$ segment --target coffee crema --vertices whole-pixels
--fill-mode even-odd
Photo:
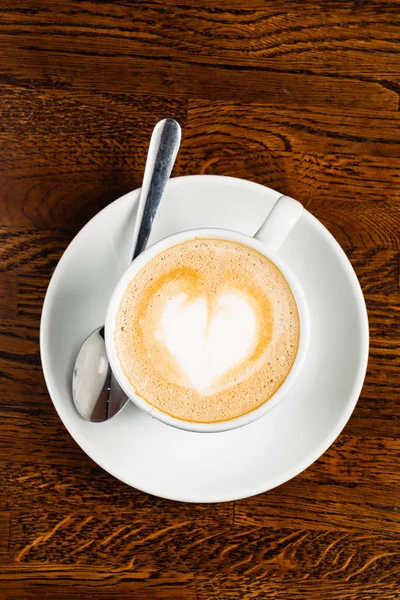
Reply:
[[[115,338],[118,359],[136,394],[161,411],[181,420],[200,423],[215,423],[239,417],[259,407],[273,395],[286,379],[294,362],[299,344],[300,324],[296,300],[287,282],[277,267],[264,255],[249,247],[234,241],[198,238],[181,243],[158,254],[136,274],[126,290],[117,312]]]

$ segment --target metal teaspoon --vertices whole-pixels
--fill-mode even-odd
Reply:
[[[113,374],[107,357],[104,339],[104,325],[91,333],[83,344],[77,357],[73,374],[72,387],[73,399],[76,407],[81,416],[87,420],[94,422],[103,422],[115,416],[127,403],[128,398],[119,385]],[[175,162],[181,139],[181,127],[174,119],[164,119],[155,126],[152,134],[148,152],[136,219],[131,256],[133,260],[144,250],[147,244],[151,230],[165,187]]]

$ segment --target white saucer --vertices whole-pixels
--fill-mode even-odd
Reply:
[[[368,349],[368,324],[365,304],[357,278],[344,252],[324,226],[306,211],[279,253],[299,279],[307,298],[310,317],[310,344],[303,368],[288,396],[272,411],[254,423],[230,432],[210,434],[193,433],[175,429],[159,422],[144,414],[131,403],[111,421],[101,424],[88,423],[79,416],[72,402],[71,379],[74,361],[82,342],[92,330],[103,324],[108,301],[114,286],[127,266],[138,195],[137,190],[114,202],[93,218],[74,239],[61,259],[50,283],[43,310],[41,328],[41,351],[43,368],[49,392],[60,417],[73,438],[94,461],[115,477],[134,487],[158,496],[182,501],[213,502],[244,498],[273,488],[293,477],[313,463],[332,443],[344,427],[356,404],[366,372]],[[234,178],[214,176],[191,176],[172,179],[169,183],[155,224],[150,243],[176,232],[199,227],[223,227],[254,235],[280,194],[263,186]]]

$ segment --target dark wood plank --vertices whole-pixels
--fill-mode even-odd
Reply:
[[[203,64],[206,58],[208,64],[225,65],[232,62],[261,69],[270,67],[276,70],[305,70],[324,73],[372,76],[376,74],[398,76],[396,66],[399,50],[394,40],[400,21],[395,6],[385,12],[360,15],[344,9],[325,10],[323,22],[318,5],[312,10],[309,2],[301,24],[294,10],[278,11],[272,4],[265,10],[253,10],[233,11],[228,8],[217,11],[203,7],[174,6],[174,12],[153,3],[142,4],[142,15],[136,18],[129,4],[106,5],[101,11],[95,3],[86,3],[86,10],[79,10],[79,2],[69,2],[59,10],[48,10],[48,3],[42,3],[46,8],[32,13],[28,22],[23,11],[4,12],[0,34],[16,37],[16,45],[28,47],[32,50],[44,48],[50,44],[54,53],[66,51],[68,40],[74,42],[73,53],[87,55],[88,42],[93,55],[154,57],[170,60],[172,53],[184,62]]]
[[[186,113],[186,101],[126,94],[102,94],[74,93],[66,96],[58,91],[41,93],[31,90],[14,89],[3,92],[3,117],[8,123],[7,131],[0,132],[0,143],[4,145],[0,153],[0,182],[2,193],[0,212],[0,224],[36,228],[50,227],[71,230],[74,234],[95,214],[110,202],[130,190],[140,187],[147,147],[154,124],[166,115],[176,118],[184,125]]]
[[[324,472],[324,461],[320,466],[314,465],[295,479],[274,490],[247,500],[238,502],[235,511],[235,524],[251,528],[259,527],[263,524],[271,528],[275,527],[279,529],[283,526],[292,526],[304,530],[318,529],[323,530],[360,531],[366,533],[376,531],[399,533],[400,527],[398,512],[398,495],[396,485],[375,485],[369,481],[359,483],[353,482],[349,474],[347,481],[343,483],[331,479],[329,473]],[[335,448],[329,450],[325,460],[331,464],[338,460],[339,455]],[[348,473],[356,472],[357,466],[352,462],[348,462]],[[366,479],[371,475],[367,470]]]
[[[291,583],[285,583],[269,582],[266,578],[259,583],[256,589],[261,589],[264,596],[276,600],[287,600],[288,586],[293,590],[291,600],[302,600],[306,598],[322,598],[329,600],[371,600],[378,598],[382,600],[397,600],[398,596],[393,584],[377,583],[372,583],[365,585],[350,582],[340,583],[329,581],[321,581],[309,579],[302,581],[294,587]],[[214,597],[219,600],[230,600],[235,597],[235,588],[239,579],[242,590],[241,600],[252,600],[258,597],[253,594],[253,579],[250,573],[249,577],[237,579],[223,588],[218,579],[215,584],[204,578],[198,578],[198,600],[207,600]],[[214,596],[217,590],[219,596]]]
[[[227,536],[216,534],[211,543],[204,543],[199,547],[180,538],[177,551],[185,562],[192,564],[191,558],[194,548],[200,559],[195,568],[198,580],[208,584],[208,593],[214,588],[214,597],[226,599],[238,597],[237,590],[240,585],[240,598],[288,598],[288,592],[291,598],[356,598],[360,599],[380,597],[379,592],[389,594],[382,597],[395,598],[398,573],[395,560],[400,547],[395,536],[372,536],[368,534],[344,534],[339,532],[291,530],[286,528],[270,530],[261,528],[248,529],[240,527]]]
[[[177,60],[173,62],[152,57],[133,61],[129,57],[80,55],[69,49],[55,53],[46,50],[33,52],[30,48],[10,48],[7,53],[9,62],[14,65],[12,76],[0,68],[0,81],[7,85],[11,82],[19,88],[34,87],[44,89],[64,87],[74,88],[79,80],[79,89],[106,92],[111,89],[118,94],[124,93],[158,95],[174,98],[179,96],[218,100],[233,100],[248,102],[278,103],[294,106],[318,106],[329,105],[341,107],[373,107],[376,112],[382,109],[393,111],[397,110],[398,104],[397,84],[358,80],[353,77],[339,79],[314,73],[282,72],[269,69],[246,68],[242,66],[219,67]],[[48,77],[47,66],[51,60],[59,75]],[[115,68],[108,69],[111,59]],[[131,78],[133,68],[135,77]],[[70,73],[76,74],[72,79]],[[188,77],[185,71],[191,72]]]
[[[0,297],[2,300],[0,306],[0,321],[11,321],[16,320],[17,316],[17,277],[15,273],[11,272],[0,272]]]
[[[0,173],[3,198],[0,210],[0,232],[2,226],[40,229],[47,228],[59,228],[62,236],[69,232],[68,240],[84,226],[89,219],[111,202],[128,192],[140,186],[144,166],[145,148],[147,141],[143,140],[134,148],[124,150],[124,167],[116,168],[109,164],[89,172],[84,165],[82,171],[78,169],[79,159],[63,167],[49,161],[45,167],[40,168],[38,164],[31,169],[27,167],[23,175],[6,172]],[[57,146],[68,154],[61,139],[57,139]],[[132,161],[136,163],[132,168],[127,164]],[[21,155],[21,166],[24,159]],[[36,171],[31,176],[30,171]]]
[[[186,172],[194,165],[197,172],[236,176],[251,179],[299,199],[318,218],[322,221],[345,248],[362,246],[369,248],[381,247],[399,248],[400,214],[400,164],[397,141],[392,143],[391,116],[358,110],[342,112],[334,109],[327,111],[315,107],[309,108],[275,107],[263,105],[245,105],[236,102],[208,103],[190,100],[185,142],[178,160],[179,172]],[[374,136],[373,131],[379,131],[379,136]]]
[[[346,249],[346,253],[355,270],[364,293],[371,298],[376,295],[380,296],[396,295],[400,293],[400,253],[395,250],[389,250],[375,247],[368,251],[358,248],[354,248]],[[372,308],[372,300],[369,301]]]
[[[163,559],[166,572],[174,565],[180,571],[182,566],[173,549],[174,540],[202,540],[206,532],[209,537],[213,530],[221,532],[226,530],[221,523],[206,515],[206,509],[186,519],[183,511],[172,511],[169,519],[164,521],[161,516],[154,521],[152,517],[151,503],[155,512],[163,508],[158,506],[155,500],[151,498],[147,511],[137,511],[127,506],[125,514],[120,511],[107,511],[91,512],[75,510],[63,514],[51,512],[51,508],[47,507],[46,513],[38,514],[35,520],[30,513],[20,514],[12,523],[12,539],[10,553],[16,563],[48,562],[58,564],[68,564],[91,565],[100,561],[108,569],[128,569],[134,559],[135,571],[148,570],[156,572],[161,570]],[[193,569],[186,568],[189,574]]]
[[[383,438],[361,438],[343,435],[315,464],[295,479],[278,488],[256,498],[237,503],[235,513],[235,524],[251,527],[259,526],[278,527],[286,526],[307,529],[336,529],[351,531],[399,531],[400,526],[397,506],[398,502],[396,462],[399,458],[400,448],[398,440]],[[47,514],[59,512],[63,515],[72,513],[93,514],[103,510],[118,521],[121,510],[135,514],[139,520],[143,505],[147,514],[155,500],[114,481],[100,469],[83,456],[74,461],[69,457],[54,464],[50,450],[46,461],[37,461],[35,453],[31,451],[30,458],[34,463],[17,463],[18,459],[7,464],[3,478],[1,497],[4,508],[15,511],[18,515],[29,510],[32,505],[43,507],[45,520]],[[151,518],[154,527],[173,522],[179,515],[192,514],[205,525],[208,518],[226,525],[231,523],[233,505],[229,504],[207,511],[199,506],[192,509],[157,499],[157,511]],[[86,499],[86,506],[80,506],[78,499],[83,495]],[[345,502],[347,519],[343,521],[343,506]],[[42,443],[47,446],[48,440],[43,435]],[[18,495],[15,499],[11,494],[12,489]],[[63,445],[60,441],[60,456]],[[53,509],[55,500],[57,512]],[[34,520],[39,517],[36,511]]]
[[[305,481],[318,481],[322,483],[344,486],[348,485],[350,489],[354,488],[356,496],[358,488],[374,486],[377,498],[380,493],[382,502],[387,498],[388,504],[392,503],[396,507],[396,493],[397,475],[396,462],[400,457],[400,439],[395,436],[391,438],[387,437],[383,438],[359,437],[351,436],[345,428],[342,435],[336,440],[334,444],[310,469],[303,472],[301,478]]]
[[[2,403],[0,414],[7,420],[7,425],[1,428],[0,454],[3,459],[7,460],[22,461],[29,456],[39,465],[49,463],[55,465],[75,465],[88,464],[88,460],[80,448],[71,437],[56,414],[48,394],[40,393],[35,398],[31,390],[26,390],[21,386],[19,401],[20,407],[13,407],[10,401]]]
[[[2,510],[0,513],[0,559],[2,564],[8,562],[10,557],[9,555],[10,537],[10,527],[11,513]]]
[[[256,598],[268,593],[271,598],[285,598],[294,581],[299,581],[294,590],[293,598],[302,598],[320,594],[329,599],[350,598],[361,599],[378,597],[396,599],[397,572],[395,559],[400,546],[394,536],[353,535],[336,532],[308,532],[287,529],[273,530],[239,528],[234,532],[203,535],[197,540],[191,531],[188,538],[177,531],[167,534],[169,553],[159,542],[152,542],[152,563],[148,564],[149,550],[142,552],[139,544],[130,563],[101,573],[85,568],[81,565],[49,567],[46,563],[24,563],[2,569],[1,577],[8,590],[6,598],[17,598],[18,589],[28,598],[34,598],[39,588],[40,576],[47,575],[43,588],[48,598],[67,598],[65,590],[60,588],[60,581],[69,582],[68,591],[73,592],[75,586],[89,597],[114,598],[115,585],[122,599],[130,591],[134,598],[151,597],[158,597],[161,592],[172,598],[179,597],[181,587],[188,595],[187,584],[194,581],[200,598],[215,597],[228,599],[237,597],[237,585],[241,590],[240,598]],[[58,529],[49,531],[47,541],[61,529],[65,522]],[[157,578],[155,570],[161,567],[164,574]],[[165,585],[174,586],[170,593],[165,590]],[[38,548],[46,534],[35,544]],[[157,560],[161,561],[163,567],[157,565]]]
[[[398,292],[386,295],[383,289],[382,293],[376,292],[370,294],[366,293],[366,299],[370,328],[370,351],[366,378],[360,399],[354,413],[347,426],[346,431],[359,435],[369,434],[395,436],[400,437],[399,416],[399,402],[400,384],[399,373],[400,359],[398,350],[400,333],[399,316],[400,296]]]
[[[396,144],[397,116],[377,115],[358,110],[343,117],[339,110],[327,112],[320,108],[298,109],[229,103],[208,103],[189,101],[189,116],[176,174],[212,173],[242,176],[270,186],[299,199],[326,225],[343,246],[399,247],[400,216],[399,212],[400,166]],[[139,113],[147,103],[143,98],[131,107],[128,95],[112,99],[104,95],[93,97],[88,94],[48,92],[41,98],[31,91],[11,92],[5,96],[10,124],[4,161],[7,167],[0,175],[4,198],[0,210],[0,223],[9,226],[57,227],[75,232],[93,215],[115,198],[140,185],[146,148],[152,123],[143,124]],[[32,112],[37,133],[20,135],[23,123]],[[164,103],[164,108],[179,117],[184,108],[180,102]],[[99,130],[89,114],[93,109],[108,125]],[[162,102],[153,99],[152,111],[161,110]]]
[[[0,570],[0,585],[4,592],[3,600],[36,600],[40,597],[50,600],[69,600],[73,598],[85,598],[91,600],[146,600],[150,598],[157,600],[197,600],[195,578],[179,560],[170,554],[166,556],[164,550],[154,562],[143,565],[137,566],[134,557],[125,568],[121,567],[113,570],[95,570],[89,567],[73,565],[73,567],[60,565],[55,566],[45,564],[19,565],[6,568]],[[145,559],[150,554],[144,554]]]
[[[32,275],[44,274],[48,281],[51,274],[68,244],[71,240],[72,236],[64,231],[36,229],[13,228],[0,226],[0,263],[2,272],[7,272],[17,270],[25,273],[28,277],[28,281],[33,282]],[[46,279],[42,279],[43,293]],[[20,289],[19,293],[23,293]]]
[[[27,520],[33,504],[40,510],[40,518],[44,523],[50,512],[56,519],[59,509],[64,514],[98,514],[102,520],[112,516],[114,520],[122,519],[125,523],[125,516],[130,515],[132,523],[140,521],[148,526],[153,526],[155,530],[160,526],[170,527],[179,519],[186,523],[203,523],[208,526],[226,528],[233,524],[234,503],[202,504],[185,504],[154,497],[138,491],[111,477],[88,458],[71,466],[56,465],[49,461],[41,466],[35,461],[20,463],[13,461],[1,463],[2,468],[0,497],[3,505],[13,511],[16,515],[25,514]],[[83,494],[86,500],[83,505],[80,501]],[[17,492],[13,498],[12,489]],[[57,505],[53,503],[57,497]]]
[[[259,9],[239,10],[228,7],[174,5],[173,10],[155,2],[141,3],[140,12],[135,11],[135,4],[86,2],[84,7],[78,2],[64,3],[61,9],[46,1],[37,4],[35,11],[29,11],[30,3],[23,3],[19,10],[4,8],[0,33],[0,41],[13,38],[13,45],[7,47],[7,62],[12,68],[0,72],[3,81],[25,86],[33,79],[43,87],[84,87],[103,91],[111,85],[116,92],[123,90],[212,98],[272,101],[298,105],[311,104],[361,105],[378,111],[383,107],[394,109],[398,106],[397,65],[399,49],[394,43],[398,22],[397,4],[363,11],[340,7],[338,2],[324,8],[321,22],[321,3],[306,2],[304,7],[296,8],[287,3],[277,7],[263,3]],[[56,77],[49,76],[48,63],[50,56]],[[115,68],[107,68],[111,59]],[[132,78],[132,64],[136,74]]]
[[[399,406],[399,399],[398,384],[395,388],[390,384],[382,384],[379,375],[374,379],[378,381],[377,385],[369,384],[369,375],[365,384],[355,410],[346,428],[347,433],[354,435],[360,435],[383,436],[387,435],[400,436],[400,429],[398,416]],[[398,378],[398,370],[388,376],[396,381]],[[388,380],[387,375],[382,375],[382,380]]]
[[[6,600],[92,599],[287,600],[398,600],[400,585],[399,519],[398,515],[399,393],[400,139],[399,134],[400,0],[275,0],[231,0],[222,4],[212,0],[137,0],[68,0],[60,4],[51,0],[6,2],[0,6],[0,449],[0,596]],[[177,118],[185,128],[175,174],[212,173],[235,176],[265,184],[301,200],[331,231],[351,259],[366,297],[371,329],[371,350],[366,380],[359,402],[343,433],[320,459],[296,478],[275,489],[250,499],[217,505],[186,505],[151,497],[116,481],[94,464],[71,439],[55,412],[41,373],[39,347],[40,316],[44,295],[53,269],[73,235],[100,209],[141,183],[147,144],[153,124],[165,115]]]
[[[201,100],[191,100],[189,104],[188,119],[188,134],[196,138],[198,147],[207,147],[211,154],[215,144],[235,147],[237,140],[259,150],[266,148],[270,151],[339,153],[376,156],[398,157],[397,147],[400,139],[400,135],[396,130],[400,120],[398,113],[384,113],[375,114],[369,110],[349,109],[345,111],[331,107],[329,113],[322,107],[298,107],[258,104],[247,105],[239,102],[209,102]],[[202,139],[197,140],[199,131]]]
[[[399,214],[399,167],[397,159],[391,159],[349,156],[345,158],[332,155],[328,157],[273,153],[266,150],[258,152],[249,150],[245,141],[239,146],[223,144],[211,151],[199,150],[198,143],[187,139],[184,143],[176,174],[190,174],[190,161],[198,161],[193,171],[204,172],[244,177],[246,171],[253,180],[267,185],[299,199],[322,221],[345,248],[359,247],[374,248],[399,248],[400,219]],[[6,196],[0,217],[5,225],[17,224],[30,226],[39,224],[43,227],[61,227],[74,233],[92,216],[105,205],[140,184],[138,171],[137,181],[130,186],[127,180],[107,181],[104,173],[87,177],[83,175],[81,184],[76,184],[76,175],[70,174],[39,175],[16,181],[14,177],[0,175]],[[250,161],[243,167],[243,155]],[[32,244],[39,233],[32,232]],[[1,237],[13,235],[5,230]],[[11,213],[6,207],[8,203],[13,207]],[[236,164],[242,164],[241,168],[236,169]],[[12,195],[7,194],[8,189],[12,190]],[[69,241],[71,235],[64,238]]]

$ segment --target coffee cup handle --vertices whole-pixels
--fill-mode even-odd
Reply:
[[[266,219],[257,232],[254,237],[262,242],[272,251],[278,252],[281,246],[304,212],[304,208],[302,204],[290,197],[286,196],[281,196],[276,202]]]

